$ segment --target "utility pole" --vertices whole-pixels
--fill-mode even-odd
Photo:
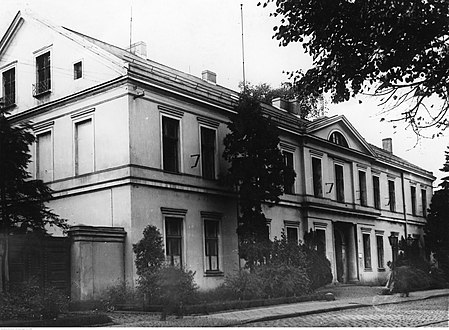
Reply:
[[[242,66],[243,74],[243,89],[245,92],[246,88],[245,69],[245,65],[244,46],[244,39],[243,20],[243,4],[240,4],[241,12],[241,21],[242,39],[242,60],[243,68]]]

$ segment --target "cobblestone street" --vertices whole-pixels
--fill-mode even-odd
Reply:
[[[412,327],[427,326],[448,327],[449,311],[449,297],[440,297],[423,300],[407,302],[407,303],[385,305],[352,309],[343,311],[329,312],[298,317],[288,318],[283,319],[245,324],[244,327],[345,327]]]

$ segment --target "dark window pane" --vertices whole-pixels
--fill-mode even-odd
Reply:
[[[287,232],[287,238],[288,242],[293,242],[298,243],[298,236],[299,238],[298,232],[298,228],[294,227],[288,227],[286,228]]]
[[[35,90],[36,94],[42,93],[46,91],[51,89],[50,63],[50,52],[41,55],[36,58],[36,68],[37,72],[36,83],[36,88]]]
[[[394,212],[395,210],[395,182],[392,180],[388,180],[389,196],[389,203],[390,211]]]
[[[287,167],[293,170],[294,169],[293,158],[293,153],[285,151],[283,151],[284,161]],[[293,194],[294,192],[294,183],[290,184],[292,185],[284,185],[284,193],[289,194]]]
[[[359,171],[359,185],[360,199],[360,203],[362,206],[366,206],[367,204],[366,184],[366,173],[363,171]]]
[[[376,236],[377,246],[378,264],[378,268],[384,268],[384,252],[383,241],[383,237],[381,236]]]
[[[313,182],[314,196],[317,197],[321,197],[323,196],[322,189],[322,180],[321,163],[321,159],[313,157],[312,158],[312,168]]]
[[[337,201],[342,202],[344,202],[345,198],[344,197],[344,181],[343,166],[339,165],[335,165],[335,173],[336,193],[336,197]]]
[[[425,189],[423,189],[421,190],[422,206],[422,213],[423,217],[426,217],[427,215],[427,194]]]
[[[215,179],[215,163],[216,135],[216,131],[212,129],[201,127],[201,149],[202,171],[202,176],[207,179]]]
[[[346,147],[348,147],[348,144],[346,140],[342,134],[338,132],[333,132],[328,140],[335,144],[340,145]]]
[[[3,90],[4,106],[7,107],[12,105],[15,104],[15,68],[12,68],[2,73],[3,83]]]
[[[179,122],[178,120],[166,117],[162,117],[163,135],[163,166],[164,170],[172,172],[179,172]]]
[[[219,221],[206,220],[204,221],[205,239],[205,257],[206,271],[219,271],[219,264],[218,260],[219,254],[218,247],[219,249],[218,242],[218,233]]]
[[[411,190],[411,200],[412,214],[415,215],[416,215],[416,187],[413,187],[412,185]]]
[[[364,257],[364,265],[365,269],[370,269],[372,268],[371,263],[371,259],[370,240],[370,235],[368,234],[363,234],[363,239]]]
[[[183,218],[168,217],[165,219],[166,241],[166,252],[167,260],[171,265],[178,266],[182,266],[182,224]]]
[[[316,236],[317,248],[317,252],[322,255],[326,255],[326,243],[325,234],[325,230],[316,230],[315,232]]]
[[[82,78],[82,62],[78,62],[74,64],[74,78],[75,80],[81,78]]]
[[[373,182],[374,200],[374,206],[376,209],[380,209],[380,190],[379,177],[375,176],[373,176]]]

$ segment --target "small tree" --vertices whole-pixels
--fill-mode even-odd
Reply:
[[[236,113],[228,124],[230,132],[224,139],[225,148],[223,156],[231,165],[225,178],[227,183],[236,188],[238,194],[240,210],[237,232],[239,236],[240,244],[239,255],[246,259],[249,268],[264,257],[254,248],[256,244],[263,245],[269,242],[265,216],[262,210],[263,202],[279,203],[279,196],[283,194],[284,186],[293,184],[296,175],[293,169],[287,166],[279,146],[279,140],[277,128],[271,120],[263,115],[259,101],[244,91],[235,109]]]
[[[6,112],[0,110],[0,153],[1,157],[0,166],[0,278],[0,290],[8,290],[9,282],[8,251],[9,246],[8,239],[9,235],[15,233],[38,232],[45,233],[47,226],[56,226],[64,230],[68,228],[66,221],[54,213],[46,204],[52,197],[52,190],[40,180],[33,180],[27,169],[31,157],[29,147],[36,140],[31,131],[30,123],[24,123],[13,127],[6,117]]]

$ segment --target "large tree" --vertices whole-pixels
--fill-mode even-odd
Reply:
[[[262,246],[268,242],[266,220],[263,210],[263,203],[278,203],[284,191],[284,186],[293,185],[295,174],[293,169],[287,166],[280,148],[277,128],[271,120],[263,115],[261,106],[258,100],[247,93],[243,92],[235,109],[236,113],[228,124],[230,132],[224,139],[225,148],[223,156],[231,165],[225,180],[238,191],[240,216],[237,230],[240,242],[239,255],[248,261],[249,266],[263,257]]]
[[[300,96],[317,95],[330,92],[333,102],[341,102],[362,93],[380,96],[380,102],[390,110],[397,109],[390,119],[391,121],[404,120],[418,133],[421,129],[435,126],[443,131],[449,124],[446,114],[449,108],[449,8],[447,0],[264,0],[263,7],[274,3],[275,7],[269,15],[280,18],[280,24],[274,27],[275,32],[274,36],[282,46],[299,41],[305,50],[313,59],[313,67],[305,72],[300,71],[290,72]]]
[[[5,112],[0,110],[0,236],[0,291],[7,289],[9,280],[8,261],[8,238],[10,234],[33,232],[45,233],[48,226],[56,226],[63,229],[67,228],[66,220],[61,218],[45,205],[52,198],[51,189],[40,180],[33,180],[27,169],[30,162],[30,145],[34,142],[35,138],[31,131],[28,123],[13,126],[8,119]]]
[[[446,278],[449,282],[449,177],[445,176],[440,184],[441,189],[434,192],[427,217],[427,222],[424,229],[426,234],[425,239],[427,250],[433,253],[435,258],[438,262],[440,268],[445,272]],[[446,156],[446,161],[441,171],[445,172],[449,172],[449,149],[445,152]]]

